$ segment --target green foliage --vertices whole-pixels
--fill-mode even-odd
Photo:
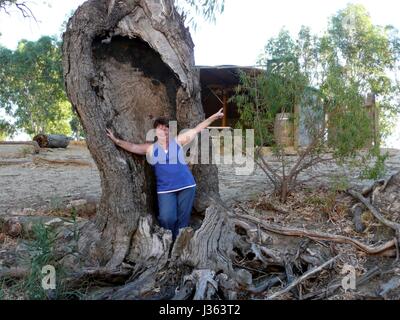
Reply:
[[[329,146],[333,148],[336,157],[341,158],[356,155],[357,151],[365,147],[366,141],[373,140],[372,121],[363,105],[365,96],[372,92],[377,97],[378,107],[382,112],[381,117],[382,130],[386,136],[390,131],[387,119],[398,111],[399,105],[395,98],[399,96],[400,86],[389,74],[395,71],[399,63],[400,41],[394,28],[389,26],[385,28],[373,25],[367,11],[361,5],[348,5],[345,9],[340,11],[330,20],[326,34],[320,37],[312,35],[309,28],[303,26],[295,39],[288,31],[282,30],[277,37],[269,40],[259,61],[259,66],[265,70],[257,74],[242,74],[241,83],[233,100],[237,103],[241,116],[241,126],[251,126],[256,130],[257,142],[263,144],[271,144],[273,133],[271,129],[277,112],[292,112],[296,104],[310,107],[314,114],[328,114]],[[317,132],[312,132],[316,128],[313,120],[306,128],[312,136],[317,136]],[[325,139],[328,133],[318,135]]]
[[[364,161],[366,164],[363,168],[361,172],[360,177],[361,179],[376,180],[383,178],[383,177],[386,172],[385,162],[389,158],[389,154],[390,153],[386,152],[382,155],[379,150],[374,150],[371,154],[366,157]],[[373,164],[368,164],[367,162],[373,160]]]
[[[390,117],[399,112],[400,84],[392,74],[400,70],[400,40],[397,30],[390,26],[382,27],[374,25],[368,13],[363,6],[350,4],[344,9],[339,11],[330,19],[326,33],[322,36],[312,35],[309,28],[303,26],[297,36],[293,38],[288,31],[282,30],[277,37],[269,40],[259,60],[260,72],[243,73],[233,101],[238,105],[240,116],[240,127],[255,128],[256,144],[272,146],[282,163],[280,177],[277,171],[269,175],[276,187],[284,189],[290,188],[294,184],[300,170],[306,169],[323,161],[318,155],[330,152],[338,163],[351,163],[364,169],[363,176],[376,177],[382,173],[386,158],[373,150],[379,150],[380,139],[390,132]],[[275,117],[278,112],[292,112],[297,105],[310,112],[302,121],[311,140],[306,154],[290,169],[284,155],[283,147],[276,143],[273,132]],[[381,133],[375,136],[373,120],[364,104],[365,96],[372,93],[376,97],[377,109],[380,113],[380,127]],[[367,164],[373,158],[377,160],[372,168]],[[367,149],[366,156],[359,153],[363,149]],[[267,166],[267,171],[271,172],[272,168]],[[292,117],[298,124],[299,119]]]
[[[55,38],[45,36],[34,42],[24,40],[20,41],[15,51],[0,47],[0,62],[2,66],[0,70],[0,108],[4,108],[9,115],[15,118],[15,128],[24,129],[28,134],[33,135],[43,132],[47,133],[71,134],[69,122],[72,117],[71,107],[66,96],[63,82],[60,43]]]
[[[224,0],[203,0],[199,1],[193,0],[185,0],[186,3],[190,5],[194,9],[196,13],[202,15],[206,20],[211,21],[215,21],[215,18],[216,14],[221,13],[224,11]]]
[[[362,5],[349,4],[345,9],[339,11],[330,21],[327,33],[324,37],[324,49],[326,54],[331,56],[330,63],[334,63],[343,67],[343,72],[346,78],[354,80],[359,86],[363,93],[373,92],[378,95],[384,95],[392,92],[392,81],[386,71],[394,69],[398,60],[398,38],[395,34],[394,28],[390,26],[384,27],[373,25],[369,14]]]
[[[50,229],[45,227],[44,225],[38,224],[33,227],[34,239],[30,246],[31,257],[29,277],[24,281],[23,286],[28,298],[33,300],[43,300],[47,298],[46,292],[41,285],[41,281],[43,277],[42,268],[47,265],[51,265],[55,266],[54,245],[56,238],[56,234]]]
[[[29,275],[21,281],[16,281],[12,279],[3,279],[0,283],[0,299],[23,299],[36,300],[59,299],[84,299],[86,289],[70,291],[67,290],[65,281],[67,273],[65,269],[58,264],[58,260],[55,249],[56,246],[57,234],[53,228],[40,224],[33,225],[33,234],[32,241],[27,243],[29,254],[29,258],[28,265],[30,269]],[[54,266],[56,273],[56,288],[53,290],[45,290],[42,286],[42,279],[46,275],[42,273],[43,266]],[[74,240],[76,244],[79,239],[79,233],[77,230],[76,216],[73,216]],[[70,254],[77,254],[77,243],[73,250]]]
[[[329,191],[337,193],[338,192],[344,192],[349,189],[350,185],[350,182],[346,174],[341,174],[339,175],[334,175],[334,176],[330,178],[330,182],[331,190]]]
[[[325,111],[328,115],[328,133],[329,145],[333,150],[336,158],[341,159],[351,156],[356,156],[357,152],[365,146],[366,142],[373,139],[373,126],[370,118],[364,105],[364,100],[357,82],[354,82],[353,79],[349,79],[346,85],[345,79],[340,67],[332,67],[327,75],[326,80],[321,86],[324,97]]]
[[[5,120],[1,119],[0,120],[0,141],[5,140],[9,136],[13,136],[15,133],[15,128],[12,124]]]
[[[55,253],[55,244],[57,237],[56,232],[52,229],[41,224],[38,224],[33,227],[34,239],[32,243],[30,243],[29,248],[31,253],[30,270],[30,274],[20,285],[28,299],[33,300],[58,299],[71,299],[82,298],[82,293],[78,291],[70,292],[66,290],[64,278],[65,280],[66,273],[64,269],[58,265]],[[42,267],[49,265],[54,267],[56,271],[56,289],[50,292],[43,289],[41,283],[44,276],[42,273]]]
[[[192,25],[192,27],[196,30],[199,17],[202,17],[205,21],[212,22],[216,22],[216,16],[224,11],[225,0],[175,0],[175,5],[178,11],[182,16],[185,22]]]
[[[299,47],[286,30],[282,30],[277,38],[271,39],[265,47],[265,51],[259,61],[259,72],[241,73],[241,83],[236,89],[236,94],[232,99],[238,107],[240,115],[240,122],[239,126],[242,128],[255,128],[256,142],[259,145],[267,145],[278,147],[275,143],[274,139],[273,130],[275,120],[277,113],[289,113],[293,114],[295,106],[306,99],[309,91],[310,80],[305,72],[301,70]],[[291,121],[296,120],[292,117]]]
[[[77,115],[75,114],[73,114],[73,118],[72,119],[69,123],[70,126],[74,136],[76,140],[80,140],[82,137],[85,138],[85,133],[83,129],[82,125]]]
[[[274,120],[277,110],[271,109],[268,98],[269,92],[268,79],[263,75],[249,75],[241,72],[241,84],[236,89],[237,94],[233,97],[233,101],[237,104],[240,115],[240,122],[236,125],[241,128],[255,128],[255,141],[257,145],[271,144],[273,139],[269,132],[273,127]]]
[[[2,66],[0,70],[0,108],[16,119],[15,123],[11,124],[0,120],[0,139],[4,139],[8,136],[13,136],[17,129],[23,129],[32,136],[40,132],[70,135],[71,131],[70,121],[75,118],[71,111],[71,106],[65,95],[62,73],[60,41],[53,37],[45,36],[35,42],[21,40],[16,51],[12,51],[0,46],[0,62]],[[0,1],[0,7],[4,9],[23,3],[15,1]],[[34,17],[25,3],[19,7],[19,11],[26,10],[24,15]],[[47,1],[41,1],[46,5],[51,6]]]

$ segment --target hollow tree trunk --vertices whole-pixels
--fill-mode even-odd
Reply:
[[[141,217],[155,213],[156,198],[153,174],[144,157],[134,156],[116,147],[106,136],[106,128],[111,128],[119,138],[137,143],[145,143],[145,133],[152,128],[153,119],[160,116],[177,119],[180,129],[192,127],[205,119],[200,97],[199,75],[194,68],[193,44],[189,31],[184,26],[181,18],[173,6],[173,0],[137,0],[125,1],[103,0],[90,0],[80,6],[68,23],[63,39],[63,62],[65,83],[68,96],[79,117],[87,136],[87,145],[98,167],[101,179],[102,195],[96,219],[96,226],[100,236],[98,250],[99,264],[114,267],[120,265],[133,246],[132,239]],[[192,170],[198,185],[195,206],[196,211],[204,211],[209,205],[209,195],[218,196],[218,178],[216,165],[196,165]]]

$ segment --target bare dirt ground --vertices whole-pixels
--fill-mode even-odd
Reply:
[[[67,204],[71,201],[79,199],[91,199],[97,202],[101,195],[100,180],[98,170],[87,148],[80,145],[71,145],[66,149],[45,149],[37,155],[31,154],[30,146],[0,146],[0,214],[7,214],[27,208],[37,210],[41,208],[48,208],[55,209]]]

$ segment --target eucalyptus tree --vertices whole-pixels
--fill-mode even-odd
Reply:
[[[338,11],[329,21],[327,31],[321,36],[313,35],[308,27],[303,27],[294,39],[287,30],[282,30],[276,38],[269,39],[258,65],[266,71],[253,74],[243,74],[234,99],[238,104],[241,116],[240,127],[254,127],[258,146],[268,145],[273,147],[274,153],[282,162],[279,168],[272,167],[260,154],[261,148],[258,148],[257,162],[264,171],[280,196],[282,201],[286,201],[288,193],[298,184],[298,178],[301,172],[324,162],[335,160],[342,164],[345,160],[363,167],[363,175],[375,178],[381,173],[386,155],[381,155],[380,146],[381,137],[389,131],[390,116],[399,111],[399,97],[400,87],[396,77],[400,60],[399,49],[399,38],[395,29],[390,26],[375,26],[365,8],[359,5],[348,5],[345,9]],[[304,126],[309,138],[307,146],[302,149],[296,162],[290,164],[285,154],[284,146],[274,135],[273,127],[276,115],[280,112],[293,113],[297,105],[305,109],[296,117],[292,117],[292,121],[298,126]],[[374,130],[375,123],[364,106],[365,97],[372,94],[376,99],[376,107],[380,114],[380,130]],[[376,160],[375,166],[369,167],[367,163],[374,156]]]
[[[45,36],[36,41],[21,40],[15,50],[10,50],[6,48],[0,48],[0,61],[1,65],[0,72],[0,106],[7,114],[15,119],[13,126],[17,129],[24,129],[29,135],[34,135],[40,132],[70,134],[71,130],[69,123],[72,116],[71,106],[67,99],[65,92],[62,73],[60,42],[54,38]]]

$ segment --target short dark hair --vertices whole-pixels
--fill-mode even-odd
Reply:
[[[160,117],[156,119],[155,120],[153,124],[153,128],[156,129],[159,125],[163,125],[169,128],[169,122],[166,118],[162,117]]]

